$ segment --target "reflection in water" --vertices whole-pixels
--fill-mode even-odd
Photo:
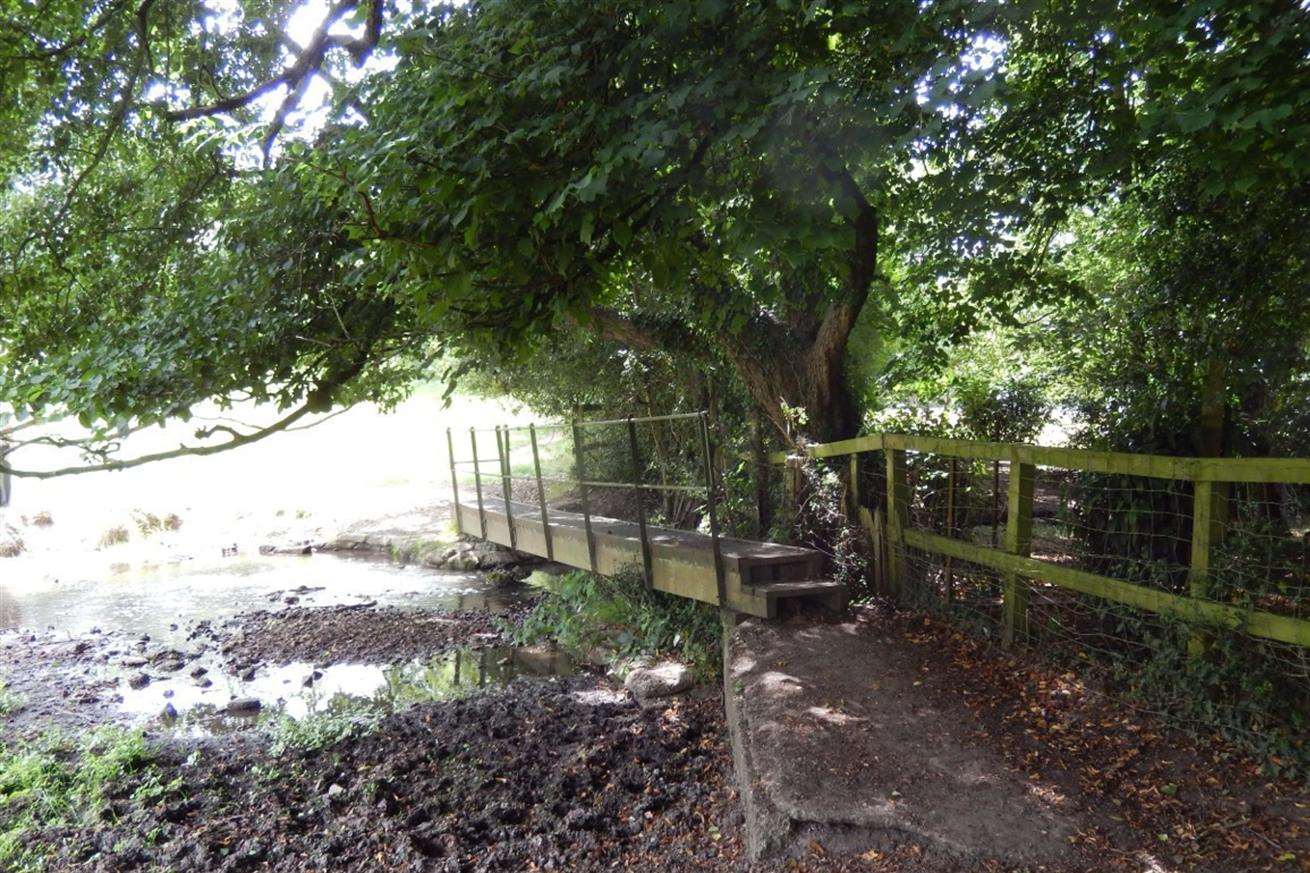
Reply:
[[[269,712],[298,719],[312,713],[390,713],[419,703],[441,700],[483,688],[503,685],[520,676],[565,676],[574,673],[574,664],[564,653],[542,649],[501,647],[476,650],[459,649],[428,660],[397,665],[339,664],[316,669],[304,661],[260,671],[250,683],[229,678],[204,690],[184,683],[160,682],[139,690],[124,690],[123,710],[142,717],[158,716],[165,704],[171,704],[180,715],[174,726],[180,732],[199,736],[249,727],[268,717]],[[228,700],[239,697],[256,697],[265,707],[258,712],[236,716],[222,711]],[[307,686],[303,683],[311,676],[318,676]]]
[[[21,611],[18,600],[4,585],[0,583],[0,629],[16,627],[20,625]]]

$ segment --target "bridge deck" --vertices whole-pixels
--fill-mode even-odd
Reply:
[[[776,617],[778,600],[791,597],[818,597],[834,608],[844,606],[847,592],[842,584],[820,579],[822,556],[813,550],[793,546],[723,537],[718,540],[723,561],[726,605],[734,610],[763,617]],[[538,505],[513,501],[507,513],[504,500],[484,496],[481,515],[477,504],[461,493],[456,509],[461,531],[476,536],[484,536],[491,541],[582,569],[593,569],[583,514],[549,508],[549,537]],[[712,537],[704,534],[647,525],[647,535],[651,556],[651,584],[655,589],[718,605],[719,599]],[[595,547],[595,570],[608,576],[626,568],[643,569],[642,541],[638,523],[592,515],[590,519]]]

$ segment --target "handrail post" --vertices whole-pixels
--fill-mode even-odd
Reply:
[[[509,460],[510,448],[510,435],[508,425],[496,429],[498,455],[501,471],[501,482],[511,549],[517,549],[516,533],[512,505],[512,493],[511,472]]]
[[[1213,547],[1221,540],[1226,519],[1228,488],[1227,483],[1207,481],[1194,482],[1193,513],[1191,555],[1188,577],[1190,597],[1197,599],[1209,599],[1212,578],[1211,565]],[[1204,654],[1209,644],[1208,635],[1194,628],[1189,635],[1187,646],[1188,656],[1195,658]]]
[[[584,455],[582,446],[581,429],[578,423],[575,419],[572,424],[574,444],[575,464],[578,480],[579,495],[583,510],[584,522],[590,567],[593,573],[598,573],[597,558],[594,534],[591,521],[584,463]]]
[[[633,486],[635,493],[645,582],[647,590],[653,590],[653,565],[644,504],[642,467],[639,453],[635,422],[630,416],[627,421]]]
[[[457,469],[454,452],[452,429],[448,427],[446,431],[450,469],[453,500],[453,514],[457,532],[461,536],[464,532],[460,515],[460,506],[457,476]]]
[[[885,450],[887,471],[887,502],[888,506],[887,523],[888,540],[887,545],[889,595],[895,600],[900,597],[905,579],[905,546],[904,533],[908,523],[909,488],[906,455],[905,450],[889,448]]]
[[[481,534],[481,538],[485,540],[487,537],[486,520],[481,481],[480,461],[478,452],[475,428],[470,427],[470,437],[473,456],[473,465]]]
[[[542,478],[535,423],[529,423],[529,431],[536,482],[546,550],[548,560],[554,560],[553,541],[549,524],[547,504]]]
[[[707,413],[701,412],[700,423],[704,453],[707,500],[707,511],[711,532],[717,594],[720,608],[727,605],[726,579],[716,507],[717,499],[717,491],[713,465]]]
[[[1035,487],[1036,465],[1020,462],[1017,452],[1012,450],[1009,463],[1008,499],[1005,552],[1023,557],[1029,557],[1031,553],[1032,529],[1032,516]],[[1003,626],[1003,645],[1010,646],[1018,639],[1027,638],[1029,626],[1028,618],[1029,582],[1014,571],[1004,575]]]

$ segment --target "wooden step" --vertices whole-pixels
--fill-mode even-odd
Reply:
[[[817,600],[832,611],[840,611],[845,609],[849,601],[849,593],[846,584],[832,580],[810,578],[803,580],[790,580],[748,585],[743,585],[743,590],[767,599],[770,617],[776,615],[776,605],[779,600],[795,598],[809,598]]]
[[[747,557],[740,560],[741,573],[747,585],[755,586],[779,582],[801,582],[814,579],[821,566],[822,556],[814,554],[765,560]]]

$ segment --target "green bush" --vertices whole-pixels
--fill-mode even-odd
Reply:
[[[552,595],[542,599],[513,632],[518,645],[552,640],[568,651],[586,652],[598,646],[607,646],[620,658],[648,655],[671,655],[685,660],[703,677],[716,675],[720,668],[720,643],[721,623],[717,610],[708,604],[647,589],[640,573],[630,572],[608,578],[577,571],[560,576],[550,584]]]

